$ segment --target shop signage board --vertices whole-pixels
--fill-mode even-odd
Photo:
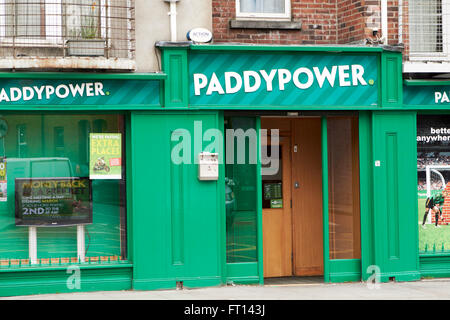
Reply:
[[[410,81],[406,86],[405,84],[403,93],[404,97],[404,104],[412,106],[421,106],[446,107],[450,107],[450,83],[446,81],[447,85],[443,84],[443,82],[433,81],[429,81],[423,85],[419,85],[413,84],[416,82]]]
[[[91,179],[121,179],[122,165],[122,140],[120,133],[90,133],[90,159],[89,166]]]
[[[14,109],[15,105],[18,109],[30,106],[82,106],[86,107],[91,106],[97,106],[101,108],[116,106],[123,108],[127,106],[143,107],[153,105],[159,105],[160,80],[106,79],[64,79],[60,80],[46,79],[14,79],[0,79],[0,108]]]
[[[21,226],[51,226],[72,225],[92,223],[92,205],[91,184],[89,178],[68,177],[70,178],[15,178],[15,209],[16,225]]]
[[[295,53],[239,52],[191,52],[189,56],[189,99],[191,106],[202,106],[271,107],[275,106],[286,107],[306,106],[310,107],[331,106],[340,107],[344,106],[353,107],[375,107],[379,105],[379,87],[378,60],[376,55],[340,54],[319,54],[299,52]]]

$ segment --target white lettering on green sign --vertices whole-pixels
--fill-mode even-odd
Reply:
[[[261,88],[261,85],[265,86],[265,90],[269,92],[273,90],[275,77],[277,79],[278,87],[281,91],[285,90],[285,86],[291,82],[299,89],[304,90],[309,88],[316,82],[321,89],[326,81],[332,88],[336,85],[340,87],[346,87],[362,85],[366,87],[367,83],[364,77],[364,66],[356,64],[353,65],[346,65],[332,66],[330,71],[326,66],[321,69],[317,67],[308,68],[306,67],[301,67],[292,72],[287,69],[272,69],[268,74],[265,70],[253,71],[254,70],[243,71],[242,74],[230,71],[223,74],[224,83],[221,83],[215,72],[208,78],[205,74],[197,73],[193,74],[194,88],[194,92],[197,96],[201,94],[202,89],[206,89],[205,95],[210,95],[214,93],[222,94],[231,94],[236,93],[243,89],[247,93],[254,92]]]
[[[86,82],[88,83],[74,84],[61,84],[57,86],[51,85],[34,86],[17,88],[19,87],[12,87],[8,89],[2,88],[0,91],[0,102],[28,101],[34,98],[38,100],[44,99],[48,100],[56,96],[57,98],[64,99],[68,97],[74,97],[72,98],[87,96],[85,97],[104,96],[105,94],[103,90],[103,83],[99,82]]]
[[[435,103],[448,103],[450,102],[449,98],[447,94],[447,92],[443,91],[445,92],[435,92]]]

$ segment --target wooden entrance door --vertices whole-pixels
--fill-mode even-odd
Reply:
[[[301,118],[293,119],[292,128],[292,185],[292,210],[293,232],[293,261],[294,275],[301,276],[323,275],[323,223],[322,200],[322,176],[321,153],[321,118]]]
[[[267,118],[261,119],[261,126],[266,129],[275,128],[280,128],[280,136],[282,177],[278,175],[278,179],[282,179],[283,208],[267,208],[263,198],[263,245],[264,277],[301,276],[323,275],[323,227],[322,194],[321,136],[321,120],[318,116],[309,118]],[[263,189],[264,187],[264,180],[269,178],[263,176]]]
[[[292,275],[292,228],[291,205],[291,172],[290,149],[290,138],[281,136],[280,139],[280,155],[281,160],[279,164],[281,173],[276,176],[263,176],[263,219],[263,251],[264,277],[279,277]],[[275,207],[280,207],[280,201],[270,204],[271,201],[267,195],[271,193],[270,188],[277,185],[281,179],[282,199],[281,209]]]

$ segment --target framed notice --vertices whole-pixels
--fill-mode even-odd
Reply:
[[[90,152],[89,173],[90,179],[122,179],[122,140],[121,133],[90,133]]]
[[[91,181],[89,178],[70,177],[68,178],[15,178],[15,218],[17,226],[63,226],[84,224],[88,224],[92,223],[92,202]]]
[[[0,157],[0,202],[4,202],[7,201],[7,184],[6,165],[6,158],[4,157]]]

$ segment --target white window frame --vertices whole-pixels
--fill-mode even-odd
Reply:
[[[285,12],[283,13],[249,13],[245,12],[245,13],[240,11],[240,6],[241,0],[236,0],[236,18],[240,19],[244,19],[267,20],[290,20],[291,18],[291,0],[284,0],[285,2]]]
[[[450,43],[449,45],[450,37],[450,5],[449,1],[442,0],[442,40],[443,38],[442,48],[443,52],[428,52],[415,53],[410,50],[409,55],[409,61],[413,62],[436,61],[450,61]]]
[[[63,38],[62,36],[63,28],[67,27],[63,23],[62,19],[63,1],[61,0],[49,0],[51,1],[44,0],[46,16],[45,14],[46,33],[44,38],[35,37],[25,38],[24,37],[16,38],[6,36],[6,22],[4,9],[5,9],[4,5],[6,0],[0,0],[0,44],[9,45],[20,44],[20,46],[33,47],[51,47],[63,45]],[[110,15],[110,10],[106,11],[106,4],[108,4],[108,8],[110,8],[110,0],[98,0],[100,6],[101,22],[100,33],[103,38],[107,38],[107,20]],[[60,20],[56,24],[55,23],[56,20]]]
[[[4,8],[5,0],[0,0],[0,43],[8,45],[8,44],[12,45],[17,42],[20,46],[35,47],[50,47],[62,43],[62,23],[57,26],[47,27],[55,22],[51,20],[62,16],[62,0],[58,0],[44,1],[46,14],[45,15],[46,32],[45,37],[32,37],[28,38],[22,37],[14,39],[6,36],[6,21]]]

